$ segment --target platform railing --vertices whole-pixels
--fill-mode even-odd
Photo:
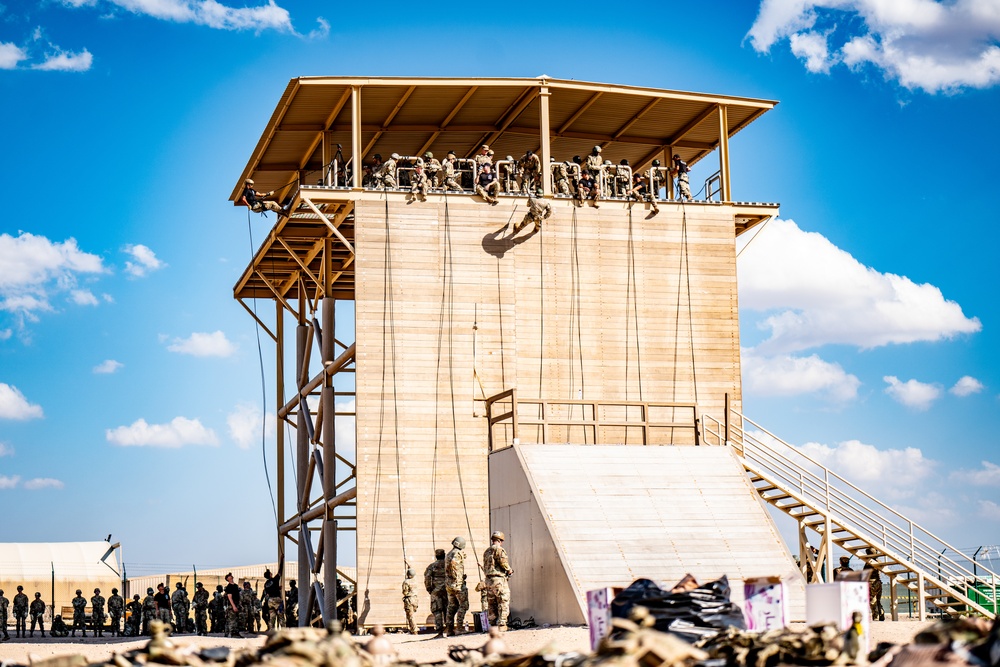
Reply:
[[[488,423],[488,443],[490,452],[517,444],[568,442],[575,444],[625,444],[648,445],[682,444],[699,445],[699,415],[697,406],[692,403],[520,398],[515,389],[509,389],[486,399],[485,404]]]
[[[903,570],[890,572],[891,576],[901,575],[907,586],[932,599],[950,597],[953,601],[935,600],[940,607],[962,605],[994,618],[995,602],[987,607],[974,598],[984,598],[987,591],[995,601],[1000,577],[928,530],[845,479],[735,410],[730,410],[727,421],[721,422],[708,414],[702,416],[703,440],[708,445],[729,445],[736,451],[764,499],[822,534],[829,528],[831,541],[862,558],[873,557],[879,570],[896,563]],[[869,547],[875,550],[875,556],[866,556],[865,551]]]

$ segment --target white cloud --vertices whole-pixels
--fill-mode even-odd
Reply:
[[[949,391],[953,394],[960,397],[965,397],[980,392],[984,389],[984,385],[978,380],[970,376],[962,376]]]
[[[903,382],[894,376],[884,376],[883,380],[888,384],[884,391],[896,401],[908,407],[923,411],[929,409],[935,400],[941,396],[943,390],[938,385],[925,383],[913,379]]]
[[[84,274],[95,275],[107,272],[100,257],[80,250],[75,239],[70,238],[62,242],[54,242],[43,236],[22,232],[16,237],[6,234],[0,234],[0,310],[21,314],[31,320],[35,319],[34,313],[53,310],[48,299],[53,292],[71,291],[76,288],[77,277]]]
[[[957,0],[945,3],[929,0],[762,0],[757,18],[748,33],[753,49],[765,53],[780,40],[788,39],[793,53],[804,61],[810,71],[827,71],[832,64],[841,62],[854,70],[868,64],[877,68],[889,79],[895,80],[908,89],[922,89],[930,93],[951,92],[966,88],[988,88],[1000,82],[1000,10],[995,0]],[[823,33],[835,35],[837,41],[830,56],[822,54],[829,49],[826,35],[821,49],[814,36]]]
[[[993,501],[987,500],[979,500],[978,503],[980,517],[989,520],[996,521],[1000,521],[1000,505]]]
[[[846,372],[839,364],[827,362],[815,355],[804,357],[781,355],[774,357],[763,357],[755,354],[753,350],[744,348],[740,351],[744,382],[744,390],[748,395],[769,396],[794,396],[806,394],[817,394],[836,402],[844,402],[856,398],[860,380],[852,374]]]
[[[172,343],[167,347],[168,351],[200,357],[227,357],[232,355],[238,347],[228,340],[222,331],[216,331],[212,333],[204,333],[194,332],[187,339],[174,338]]]
[[[106,439],[113,444],[123,446],[145,446],[171,448],[176,448],[186,445],[218,445],[218,439],[214,431],[202,425],[199,419],[189,419],[178,416],[166,424],[148,424],[142,417],[129,426],[122,426],[106,430]]]
[[[43,415],[43,409],[38,405],[29,403],[22,393],[15,387],[4,383],[0,383],[0,419],[25,420],[35,418],[41,418]]]
[[[16,487],[20,480],[20,476],[12,476],[0,475],[0,490],[12,489]]]
[[[27,58],[27,54],[24,49],[12,43],[0,42],[0,69],[15,69],[21,61]]]
[[[150,248],[141,244],[128,245],[124,248],[124,252],[131,256],[132,260],[126,261],[125,269],[128,274],[134,277],[144,277],[149,273],[165,267],[167,265],[160,260]]]
[[[258,32],[268,29],[287,32],[294,32],[288,11],[269,0],[266,4],[253,7],[231,7],[212,0],[64,0],[64,4],[74,7],[86,6],[112,6],[139,15],[143,15],[162,20],[184,23],[192,23],[218,29],[233,30],[252,30]]]
[[[71,53],[59,51],[55,53],[48,55],[44,61],[38,64],[32,65],[32,69],[47,71],[57,71],[80,72],[88,71],[92,67],[93,56],[86,48],[78,53]]]
[[[240,448],[247,449],[252,445],[261,442],[262,422],[265,422],[264,433],[265,437],[269,438],[273,436],[275,432],[274,414],[268,413],[265,420],[259,405],[241,403],[236,406],[232,412],[228,414],[226,419],[230,437],[235,441]]]
[[[977,470],[960,470],[953,472],[950,476],[952,480],[961,484],[970,484],[976,486],[996,486],[1000,487],[1000,466],[989,461],[981,461],[982,468]]]
[[[8,328],[0,330],[0,341],[4,341],[10,339],[13,334],[13,329]]]
[[[0,457],[9,456],[13,456],[15,452],[14,448],[6,443],[0,442]]]
[[[27,490],[39,490],[51,488],[54,489],[61,489],[65,486],[63,482],[57,479],[51,478],[34,478],[24,481],[23,488]]]
[[[759,232],[754,244],[741,253],[738,268],[741,309],[771,312],[760,326],[771,331],[770,337],[756,349],[762,354],[784,353],[832,344],[847,344],[869,349],[889,344],[939,340],[980,331],[981,324],[978,318],[967,318],[958,304],[945,299],[938,288],[929,284],[916,284],[907,277],[879,272],[862,264],[818,233],[802,231],[793,220],[775,219]]]
[[[935,466],[934,462],[924,457],[921,449],[913,448],[882,450],[856,440],[848,440],[832,446],[811,442],[797,448],[803,453],[863,488],[867,486],[868,490],[884,490],[892,497],[907,497],[923,492],[919,483],[931,476]]]
[[[71,301],[78,305],[90,305],[95,306],[99,304],[97,297],[90,291],[85,289],[77,289],[75,290],[71,290],[70,295]]]
[[[123,367],[123,364],[115,360],[107,359],[93,368],[93,373],[98,374],[113,374]]]

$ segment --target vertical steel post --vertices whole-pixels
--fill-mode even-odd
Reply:
[[[296,428],[297,512],[300,516],[309,503],[309,499],[305,497],[309,455],[309,439],[306,423],[308,416],[303,409],[304,403],[300,403],[297,413]],[[308,601],[307,595],[310,588],[310,567],[307,541],[300,538],[298,542],[298,587],[299,591],[298,614],[298,626],[307,626],[312,611],[307,607]],[[308,342],[308,329],[304,323],[305,295],[300,295],[300,306],[299,323],[296,329],[296,378],[302,378]],[[308,526],[303,523],[299,529],[307,532]],[[299,386],[297,393],[302,390]]]
[[[336,496],[336,459],[335,390],[332,376],[325,373],[321,397],[323,412],[323,485],[324,505]],[[324,617],[333,621],[337,620],[337,525],[333,517],[334,509],[327,507],[324,517],[323,528],[324,537],[322,558],[324,577],[324,603],[326,610]],[[336,300],[329,296],[332,292],[332,239],[325,240],[324,283],[324,297],[322,301],[322,328],[321,351],[324,368],[335,360],[335,314]]]
[[[551,197],[552,191],[550,159],[551,155],[551,141],[549,107],[550,90],[547,85],[542,84],[539,92],[540,108],[540,127],[541,165],[540,176],[544,197]]]

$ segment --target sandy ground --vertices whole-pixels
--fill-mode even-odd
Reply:
[[[0,644],[0,662],[7,664],[25,664],[54,656],[83,654],[89,662],[105,661],[114,653],[121,653],[143,646],[147,640],[141,639],[105,637],[101,638],[40,638],[37,634],[34,638],[16,639]],[[530,653],[549,647],[557,651],[578,651],[585,652],[589,650],[589,635],[586,626],[561,626],[507,632],[503,637],[509,653]],[[461,645],[478,648],[486,641],[486,635],[474,634],[451,638],[433,639],[431,635],[412,636],[401,634],[389,634],[389,638],[393,641],[401,658],[424,662],[446,660],[448,646]],[[932,622],[901,621],[874,623],[872,627],[873,645],[879,642],[906,643],[922,628],[928,626]],[[251,635],[244,639],[231,639],[218,636],[200,637],[189,635],[180,635],[174,639],[179,644],[208,647],[225,646],[236,648],[258,648],[264,644],[265,635]],[[361,637],[358,641],[365,642],[369,638]]]

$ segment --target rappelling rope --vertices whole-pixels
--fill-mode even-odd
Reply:
[[[583,355],[581,324],[580,271],[578,245],[578,227],[577,208],[573,207],[571,230],[573,258],[572,263],[571,278],[573,299],[571,305],[569,340],[570,347],[569,354],[570,363],[569,384],[570,400],[574,399],[573,392],[575,381],[574,335],[575,328],[576,357],[578,357],[580,370],[580,400],[585,394],[585,373]],[[580,404],[581,420],[586,420],[586,413],[585,406]],[[588,445],[587,428],[583,427],[584,443]],[[597,440],[596,425],[595,427],[595,443]],[[572,409],[569,414],[572,418]]]

